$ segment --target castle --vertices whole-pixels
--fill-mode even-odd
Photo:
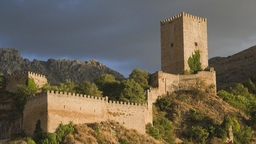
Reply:
[[[116,121],[127,128],[134,129],[141,133],[145,133],[145,125],[153,122],[152,109],[152,105],[158,97],[179,90],[189,90],[196,86],[200,86],[201,82],[210,87],[212,87],[211,93],[216,94],[216,76],[215,71],[211,68],[207,71],[200,71],[196,74],[184,75],[184,71],[189,70],[188,62],[188,58],[192,55],[195,50],[199,51],[201,56],[200,60],[203,69],[208,67],[207,27],[207,22],[206,18],[202,18],[181,12],[183,13],[176,15],[161,22],[161,70],[151,75],[150,84],[151,88],[146,92],[147,104],[141,104],[127,103],[116,101],[109,101],[107,97],[100,98],[92,96],[61,92],[47,91],[29,97],[23,113],[23,122],[22,127],[27,135],[32,135],[34,131],[37,120],[41,120],[41,127],[46,132],[54,132],[60,123],[66,124],[72,121],[77,124],[80,123],[91,123],[112,120]],[[10,91],[15,91],[17,84],[24,84],[27,78],[33,78],[39,88],[47,82],[45,76],[40,75],[30,72],[26,73],[9,75],[9,82],[6,89]]]

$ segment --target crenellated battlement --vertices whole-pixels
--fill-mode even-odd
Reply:
[[[45,97],[47,97],[47,92],[45,91],[43,92],[32,95],[27,98],[27,102],[30,103],[28,102],[36,101],[40,98]]]
[[[33,78],[33,76],[38,77],[46,78],[45,75],[40,74],[29,71],[27,72],[28,74],[28,76],[32,76]]]
[[[8,75],[8,81],[6,89],[8,91],[15,92],[17,89],[17,85],[25,85],[28,78],[29,78],[33,79],[37,87],[37,88],[41,88],[43,85],[47,83],[47,79],[44,75],[35,73],[30,71],[26,71],[28,72],[19,72],[11,74]]]
[[[207,19],[205,18],[200,17],[185,13],[186,12],[182,12],[182,13],[176,15],[172,17],[166,19],[162,21],[161,20],[161,24],[163,24],[171,22],[180,18],[185,17],[193,19],[204,22],[207,22]]]
[[[17,77],[24,76],[28,76],[28,72],[18,72],[14,73],[8,74],[8,78]]]
[[[111,101],[111,99],[108,103],[108,104],[112,104],[123,105],[135,106],[139,106],[146,107],[146,104],[144,103],[136,103],[130,102],[116,101]]]
[[[53,96],[69,97],[72,97],[84,99],[90,99],[104,101],[108,101],[108,97],[100,97],[87,95],[76,93],[64,92],[58,91],[54,91],[48,90],[50,91],[47,91],[48,96],[49,94]]]

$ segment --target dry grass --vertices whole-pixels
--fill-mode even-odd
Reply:
[[[105,122],[92,124],[80,124],[75,126],[74,140],[81,143],[86,143],[95,144],[99,143],[106,144],[113,144],[126,143],[147,144],[159,144],[160,142],[145,134],[145,135],[139,133],[135,130],[126,129],[126,128],[112,121],[110,122],[109,121]]]

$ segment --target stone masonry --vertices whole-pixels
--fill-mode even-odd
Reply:
[[[148,123],[152,123],[152,119],[148,120],[147,117],[153,117],[148,115],[148,105],[142,104],[127,103],[115,101],[108,101],[107,97],[102,98],[84,95],[61,92],[47,91],[48,92],[43,92],[29,98],[26,105],[24,110],[23,123],[23,128],[26,134],[31,135],[33,134],[37,120],[40,120],[42,129],[46,132],[54,132],[60,123],[67,124],[71,121],[76,124],[83,123],[92,123],[105,121],[109,120],[113,120],[121,124],[127,128],[131,129],[135,129],[141,133],[145,133],[145,125]]]
[[[174,74],[183,74],[185,70],[189,70],[189,67],[187,61],[192,54],[195,50],[199,50],[201,56],[200,59],[203,69],[208,67],[208,55],[207,32],[207,18],[202,18],[195,16],[183,12],[179,14],[165,20],[161,22],[161,70],[164,72]]]
[[[26,84],[26,82],[28,78],[32,78],[35,81],[37,88],[41,88],[43,85],[47,83],[47,80],[45,76],[43,75],[31,72],[27,71],[29,72],[26,72],[16,73],[8,75],[8,83],[6,87],[6,90],[11,92],[15,92],[17,89],[17,85]]]
[[[187,62],[188,59],[195,50],[200,50],[202,67],[204,68],[208,67],[207,29],[206,23],[206,19],[195,16],[182,12],[182,13],[171,18],[161,21],[161,65],[162,71],[158,71],[151,75],[151,80],[150,82],[151,88],[146,92],[147,104],[141,104],[127,103],[115,101],[109,101],[107,97],[100,98],[92,96],[61,92],[47,91],[31,96],[28,100],[24,110],[23,121],[22,127],[27,135],[32,135],[36,124],[37,120],[41,120],[41,127],[46,132],[54,132],[60,123],[67,124],[72,120],[75,124],[84,123],[92,123],[110,120],[116,121],[127,128],[136,130],[141,133],[145,133],[145,125],[153,122],[152,109],[152,105],[159,96],[174,92],[180,90],[188,90],[193,89],[194,86],[200,87],[201,83],[203,83],[211,88],[211,93],[216,95],[216,76],[215,72],[211,67],[209,71],[201,71],[196,74],[188,75],[182,75],[185,70],[189,70]],[[48,81],[44,76],[30,72],[15,74],[9,76],[9,82],[7,86],[7,90],[12,91],[16,91],[17,84],[25,84],[28,78],[33,78],[38,88],[42,87]]]

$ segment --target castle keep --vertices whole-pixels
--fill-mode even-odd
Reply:
[[[202,68],[205,69],[208,65],[208,55],[207,32],[207,22],[206,18],[202,18],[188,14],[183,12],[180,14],[172,17],[160,22],[161,28],[161,69],[163,72],[175,74],[183,74],[185,70],[189,70],[187,59],[193,54],[195,50],[199,50],[201,56],[200,61],[202,64]]]
[[[107,97],[100,98],[86,95],[48,91],[37,94],[28,98],[27,104],[25,106],[23,118],[23,123],[22,127],[27,135],[32,135],[34,131],[37,120],[41,120],[41,127],[46,132],[54,132],[60,123],[67,124],[71,121],[77,124],[82,123],[90,123],[113,120],[118,122],[127,128],[135,129],[141,133],[145,133],[145,125],[152,122],[153,118],[152,113],[152,105],[159,96],[174,92],[180,90],[189,90],[205,85],[212,89],[209,91],[213,94],[216,94],[216,74],[212,67],[207,71],[199,71],[197,74],[183,75],[184,71],[189,70],[188,59],[197,49],[200,53],[200,60],[203,69],[208,67],[207,27],[207,20],[205,19],[182,12],[182,13],[167,19],[161,22],[161,70],[151,75],[150,82],[151,88],[146,92],[147,104],[139,104],[109,101]],[[9,82],[6,89],[10,91],[16,91],[16,84],[25,84],[28,78],[33,78],[38,88],[42,87],[47,81],[45,76],[29,72],[27,73],[14,74],[9,76]],[[4,106],[0,106],[0,108],[7,108]]]
[[[179,14],[167,19],[160,22],[161,28],[161,70],[151,75],[151,79],[150,83],[151,87],[148,92],[148,96],[153,102],[156,100],[157,96],[166,94],[171,93],[178,90],[190,90],[195,88],[204,86],[210,88],[211,93],[216,94],[216,74],[213,68],[210,67],[208,71],[200,71],[196,74],[184,75],[184,72],[190,70],[188,63],[188,59],[193,55],[195,51],[199,51],[200,55],[200,60],[202,69],[208,68],[208,55],[207,32],[207,19],[195,16],[183,12]]]

